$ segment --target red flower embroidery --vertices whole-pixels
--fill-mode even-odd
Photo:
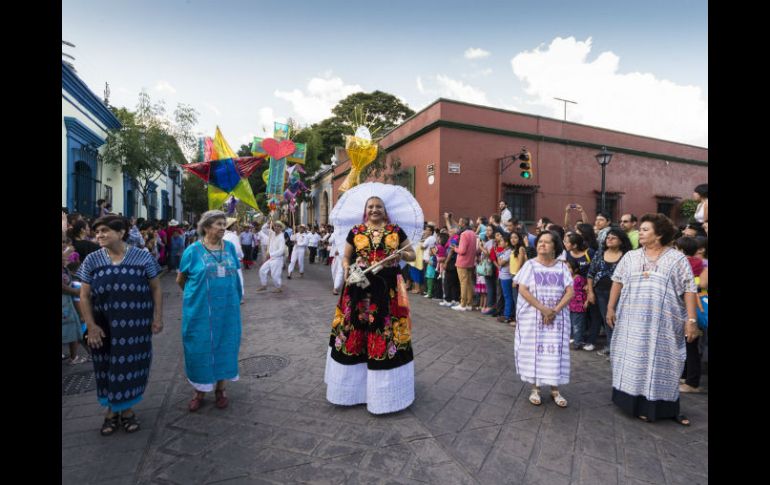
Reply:
[[[389,224],[387,225],[386,226],[386,230],[392,232],[393,232],[395,227],[393,224]]]
[[[350,332],[345,343],[345,346],[347,353],[354,355],[360,354],[363,349],[363,332],[359,330],[355,329]]]
[[[383,355],[386,349],[386,342],[384,338],[380,335],[376,333],[370,333],[368,336],[368,352],[369,356],[379,360]]]

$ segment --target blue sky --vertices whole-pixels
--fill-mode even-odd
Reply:
[[[199,112],[199,132],[211,135],[218,124],[232,145],[244,143],[275,121],[291,117],[304,124],[322,120],[337,101],[351,92],[381,90],[397,95],[418,111],[439,96],[562,119],[563,104],[552,99],[557,96],[579,102],[567,108],[567,120],[707,147],[708,124],[707,3],[703,1],[634,2],[604,1],[419,1],[361,2],[326,1],[144,0],[122,1],[62,0],[62,38],[77,45],[64,51],[75,56],[77,73],[99,95],[109,81],[111,104],[132,108],[142,87],[156,100],[164,99],[172,109],[179,102],[193,105]]]

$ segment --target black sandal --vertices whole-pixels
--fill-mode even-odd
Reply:
[[[140,425],[135,413],[133,413],[129,416],[121,415],[121,423],[123,428],[125,432],[130,433],[136,432],[140,429]]]
[[[113,434],[118,429],[119,425],[119,414],[115,413],[112,417],[105,417],[100,433],[103,436],[109,436]]]
[[[691,424],[690,420],[684,415],[680,414],[672,418],[674,420],[679,424],[683,426],[690,426]]]

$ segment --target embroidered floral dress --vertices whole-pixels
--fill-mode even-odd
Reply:
[[[399,295],[398,281],[399,267],[387,265],[375,274],[371,272],[366,275],[370,283],[366,289],[355,285],[345,286],[340,297],[332,324],[326,370],[327,399],[334,404],[349,405],[366,403],[369,411],[376,414],[394,412],[408,407],[414,401],[414,372],[411,339],[411,324],[408,306],[400,306]],[[406,239],[405,232],[395,224],[387,224],[383,230],[375,233],[365,225],[356,226],[348,233],[347,242],[355,248],[349,265],[358,264],[362,269],[382,260],[397,250]]]

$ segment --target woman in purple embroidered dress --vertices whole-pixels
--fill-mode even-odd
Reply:
[[[567,265],[555,258],[563,251],[561,237],[550,231],[544,231],[537,238],[535,242],[537,257],[526,262],[519,271],[514,280],[518,285],[520,297],[517,302],[516,317],[517,323],[514,346],[516,369],[522,380],[534,384],[528,400],[535,405],[541,405],[539,389],[540,385],[551,385],[551,397],[559,407],[567,407],[567,400],[559,393],[558,386],[569,382],[570,361],[569,356],[570,321],[568,305],[573,296],[573,280]]]

